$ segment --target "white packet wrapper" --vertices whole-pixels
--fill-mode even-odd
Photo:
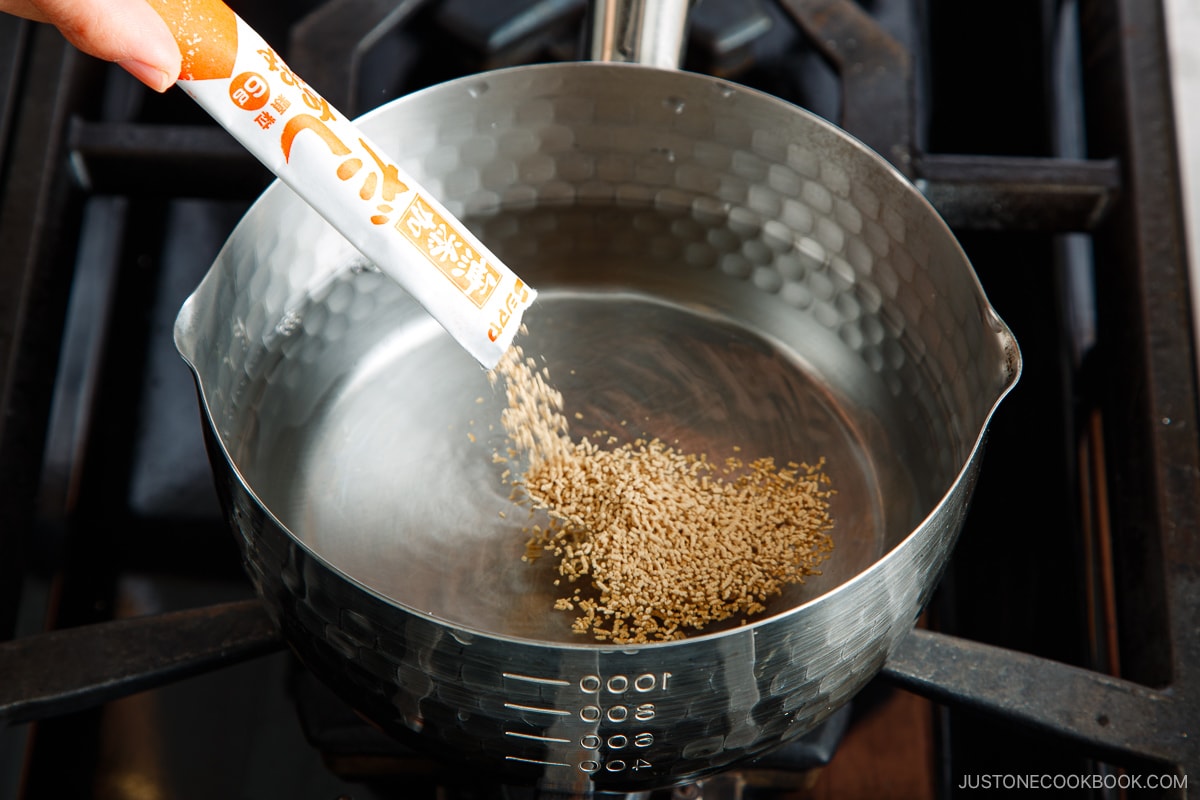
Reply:
[[[280,179],[307,202],[382,271],[398,282],[484,367],[491,370],[511,344],[525,310],[537,296],[535,290],[523,282],[415,180],[399,168],[352,123],[293,73],[273,49],[221,0],[149,0],[172,29],[184,59],[178,85]]]

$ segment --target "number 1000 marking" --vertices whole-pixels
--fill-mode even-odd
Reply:
[[[642,673],[631,678],[626,675],[614,675],[605,680],[600,676],[592,674],[582,676],[579,681],[579,689],[586,694],[599,694],[602,690],[615,695],[623,694],[631,688],[638,693],[646,693],[656,689],[667,690],[669,681],[672,675],[669,671],[661,673]]]

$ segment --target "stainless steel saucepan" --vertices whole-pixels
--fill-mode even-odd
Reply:
[[[492,453],[504,447],[498,418],[505,402],[476,363],[406,294],[364,259],[286,187],[275,184],[251,208],[178,318],[175,341],[197,379],[218,484],[252,579],[291,646],[308,667],[380,727],[512,782],[565,792],[640,791],[697,779],[764,752],[817,726],[873,678],[922,610],[956,541],[971,496],[989,419],[1020,373],[1020,352],[953,235],[924,197],[883,159],[834,126],[793,105],[726,81],[664,67],[598,62],[513,68],[457,80],[402,98],[362,118],[361,126],[539,292],[521,346],[545,365],[583,429],[658,435],[691,452],[813,462],[822,456],[833,485],[834,550],[822,574],[772,600],[766,615],[671,642],[616,647],[570,633],[571,615],[554,611],[551,566],[523,564],[525,517],[514,508]],[[633,33],[596,3],[598,46],[636,55],[647,36],[677,48],[680,36],[636,18]]]

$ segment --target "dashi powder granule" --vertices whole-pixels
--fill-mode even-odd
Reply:
[[[557,559],[558,585],[570,592],[558,598],[555,608],[576,613],[573,631],[621,644],[681,638],[716,621],[763,612],[768,598],[816,573],[833,548],[828,499],[833,493],[822,463],[777,465],[771,457],[745,462],[734,456],[717,465],[704,454],[683,453],[657,439],[641,439],[619,444],[602,432],[572,440],[561,394],[550,385],[548,373],[513,344],[491,375],[493,381],[504,381],[507,405],[501,417],[509,445],[506,459],[523,458],[525,471],[511,479],[515,500],[547,515],[546,525],[530,527],[524,558],[531,561],[546,553]]]

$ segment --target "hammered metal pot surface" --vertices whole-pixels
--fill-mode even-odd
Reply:
[[[1019,352],[950,232],[921,195],[881,159],[828,123],[776,99],[713,78],[628,65],[572,64],[500,71],[418,92],[367,115],[361,125],[540,293],[520,344],[539,357],[587,428],[661,435],[691,451],[809,461],[822,457],[834,485],[835,550],[821,574],[773,599],[765,616],[748,624],[729,623],[680,642],[614,646],[571,634],[569,615],[550,610],[556,595],[549,564],[522,564],[525,537],[492,453],[504,447],[497,420],[504,402],[475,363],[418,307],[285,188],[276,184],[251,209],[178,317],[176,344],[195,372],[208,424],[213,465],[252,578],[304,663],[381,727],[509,780],[564,792],[639,791],[693,780],[752,757],[814,728],[871,680],[921,612],[953,547],[969,503],[989,417],[1020,374]]]

